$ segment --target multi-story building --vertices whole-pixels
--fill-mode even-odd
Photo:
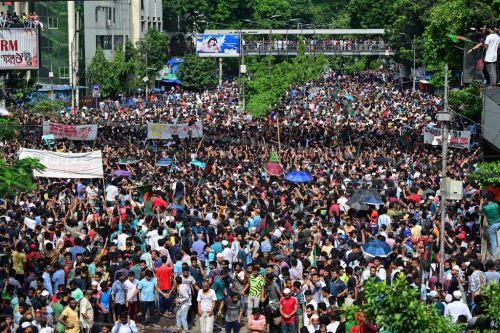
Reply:
[[[65,85],[72,91],[72,87],[87,86],[92,83],[86,82],[86,71],[98,47],[104,48],[106,58],[111,59],[115,50],[119,48],[123,48],[127,39],[131,40],[134,45],[150,29],[154,28],[161,31],[163,26],[162,5],[161,0],[108,0],[86,1],[82,0],[56,1],[33,1],[15,2],[8,8],[19,13],[36,12],[44,26],[44,31],[40,32],[40,43],[41,65],[37,75],[37,82],[44,85],[51,85],[50,90],[55,85]]]

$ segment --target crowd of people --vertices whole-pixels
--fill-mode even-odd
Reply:
[[[20,16],[15,12],[11,13],[10,11],[0,12],[0,28],[11,28],[22,27],[26,29],[35,29],[39,28],[43,31],[44,26],[36,12],[25,13],[23,12]]]
[[[354,39],[350,38],[324,39],[305,38],[304,42],[307,52],[334,51],[378,51],[389,50],[389,44],[383,40],[369,39]],[[288,39],[276,38],[278,39],[264,40],[252,40],[243,42],[243,48],[248,52],[265,52],[271,50],[280,52],[291,51],[297,51],[298,41],[293,39]]]
[[[194,325],[203,333],[216,331],[237,332],[245,325],[248,332],[341,333],[356,327],[363,332],[378,332],[384,329],[367,320],[347,322],[339,309],[344,305],[363,304],[365,282],[392,284],[399,277],[421,292],[423,302],[434,303],[440,314],[474,329],[483,329],[495,324],[479,316],[484,312],[480,288],[488,283],[499,283],[500,275],[494,238],[489,261],[481,262],[479,221],[482,211],[495,231],[499,227],[498,205],[489,193],[486,197],[469,178],[480,158],[479,127],[456,118],[453,128],[472,131],[471,149],[450,149],[447,176],[463,181],[464,198],[446,205],[446,243],[444,277],[439,277],[439,260],[434,256],[426,269],[421,263],[424,248],[438,254],[440,198],[440,149],[423,143],[422,130],[435,121],[435,113],[443,109],[442,98],[423,92],[412,93],[389,69],[350,74],[327,71],[316,81],[290,87],[280,104],[266,117],[255,119],[239,107],[238,88],[227,82],[215,91],[190,92],[177,88],[143,98],[137,96],[125,101],[103,101],[97,109],[53,112],[42,116],[19,108],[15,111],[23,129],[17,140],[1,142],[5,159],[14,160],[21,147],[70,152],[102,151],[105,179],[36,179],[38,190],[1,199],[0,213],[2,301],[2,332],[33,333],[92,332],[133,333],[143,329],[159,329],[159,317],[175,318],[177,329],[187,333]],[[61,139],[50,145],[42,139],[42,120],[68,124],[99,124],[96,141],[70,141]],[[147,122],[178,123],[203,120],[203,139],[147,140]],[[267,173],[263,167],[274,152],[285,170],[299,170],[310,174],[313,181],[297,184]],[[350,200],[361,189],[369,189],[384,203],[379,205],[353,205]],[[387,242],[392,252],[385,256],[365,255],[362,246],[371,240]],[[157,160],[170,157],[174,162],[167,166],[156,165]],[[116,169],[126,169],[131,176],[113,176]],[[192,159],[206,162],[205,170],[191,163]]]

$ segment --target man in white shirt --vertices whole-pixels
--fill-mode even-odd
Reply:
[[[118,188],[113,184],[115,183],[112,183],[108,185],[105,190],[105,194],[106,200],[108,207],[110,207],[114,206],[116,199],[117,195],[118,197],[119,192]]]
[[[201,333],[212,333],[213,331],[215,302],[218,301],[214,290],[210,288],[210,286],[207,280],[202,281],[202,288],[198,292],[197,298],[198,306],[198,313],[200,320],[200,327]]]
[[[462,299],[462,295],[461,291],[457,290],[452,293],[454,294],[453,295],[454,301],[448,304],[445,310],[445,316],[451,316],[452,318],[452,322],[455,323],[457,322],[459,316],[464,315],[469,321],[472,317],[472,316],[467,304],[463,303],[461,299]]]
[[[488,35],[483,43],[478,44],[467,52],[469,53],[476,49],[481,47],[486,48],[486,51],[484,59],[487,72],[489,76],[489,82],[490,86],[495,86],[497,82],[497,71],[496,67],[497,61],[497,51],[500,44],[500,37],[495,32],[495,28],[493,25],[489,25],[487,28]]]

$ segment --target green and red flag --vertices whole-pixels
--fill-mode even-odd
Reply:
[[[150,185],[145,185],[143,186],[137,187],[137,191],[142,198],[143,198],[144,210],[144,215],[147,216],[153,216],[153,208],[152,197],[153,195],[152,190],[152,186]]]
[[[469,38],[462,36],[453,34],[449,34],[447,35],[453,42],[458,43],[460,41],[468,42],[470,43],[474,43]]]

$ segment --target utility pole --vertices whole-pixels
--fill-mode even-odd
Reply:
[[[444,263],[445,249],[444,250],[445,243],[445,238],[446,200],[445,182],[446,180],[447,166],[448,134],[448,123],[451,119],[451,115],[448,111],[448,63],[445,66],[444,112],[437,113],[437,120],[442,122],[442,165],[440,191],[441,195],[440,230],[440,244],[439,281],[444,283]]]
[[[244,61],[244,47],[245,47],[243,39],[243,35],[240,28],[239,35],[240,41],[240,45],[241,61],[239,75],[240,73],[240,79],[242,103],[242,110],[244,113],[245,109],[245,84],[246,80],[242,79],[242,73],[245,78],[247,73],[246,68]]]
[[[415,89],[416,81],[416,51],[415,38],[415,34],[413,37],[412,47],[413,49],[413,80],[412,93],[415,93],[416,87]],[[447,89],[447,86],[444,88]]]
[[[217,60],[219,60],[219,87],[223,86],[222,85],[222,59],[221,57]]]

